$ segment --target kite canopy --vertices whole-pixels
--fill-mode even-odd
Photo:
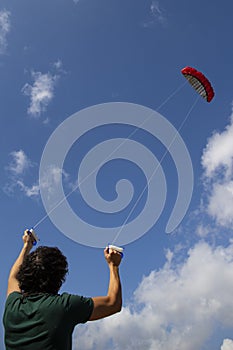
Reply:
[[[209,81],[202,73],[191,67],[186,67],[181,70],[181,72],[195,90],[208,102],[209,102],[213,99],[214,95],[214,91]]]

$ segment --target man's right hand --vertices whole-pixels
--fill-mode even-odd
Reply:
[[[104,251],[105,258],[108,264],[108,265],[119,266],[121,262],[122,257],[121,253],[117,251],[110,248],[106,247]]]

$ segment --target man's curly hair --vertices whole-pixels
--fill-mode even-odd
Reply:
[[[41,246],[26,256],[18,272],[16,277],[19,283],[19,286],[22,292],[26,294],[40,293],[44,293],[57,294],[61,286],[65,280],[66,275],[68,271],[68,265],[66,257],[62,253],[57,247],[51,247]]]

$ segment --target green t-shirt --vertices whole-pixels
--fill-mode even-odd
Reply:
[[[72,346],[72,333],[75,326],[80,323],[84,323],[89,320],[93,309],[93,299],[66,293],[60,295],[42,294],[32,295],[24,298],[20,292],[13,292],[7,297],[3,319],[5,330],[5,340],[6,350],[71,350]]]

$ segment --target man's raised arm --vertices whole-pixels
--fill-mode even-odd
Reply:
[[[30,251],[33,245],[33,239],[25,230],[23,237],[23,243],[24,241],[23,247],[18,257],[12,267],[10,271],[8,279],[8,283],[7,296],[11,293],[15,291],[20,292],[20,290],[17,279],[16,278],[18,272],[21,265],[22,264],[25,257]]]
[[[106,248],[104,252],[106,261],[107,261],[109,268],[109,285],[108,292],[106,296],[101,296],[92,298],[94,303],[94,306],[92,314],[89,320],[91,321],[100,319],[111,315],[121,311],[122,303],[122,294],[120,278],[119,273],[119,267],[122,257],[120,253],[114,250]]]

